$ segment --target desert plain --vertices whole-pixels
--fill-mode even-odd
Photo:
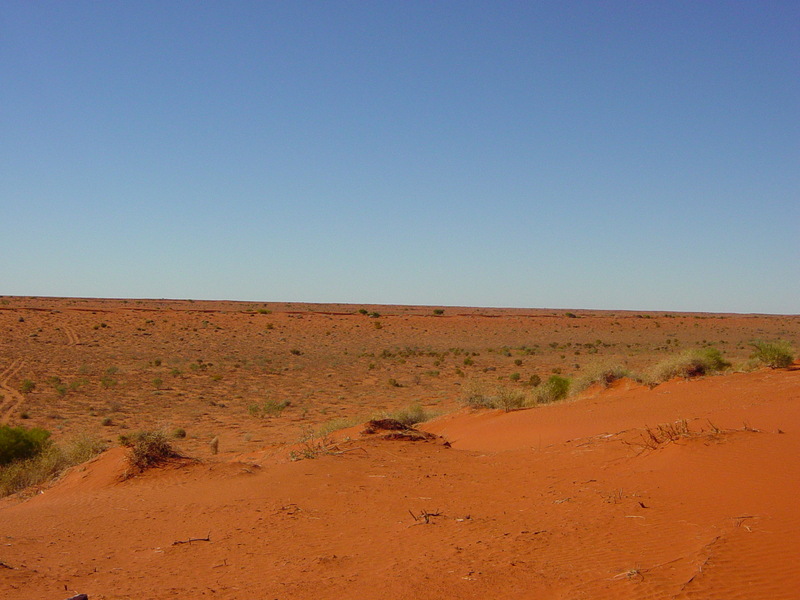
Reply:
[[[0,499],[0,590],[6,598],[61,600],[83,592],[92,600],[191,598],[248,599],[653,598],[788,599],[800,596],[800,364],[774,370],[750,363],[752,340],[800,340],[799,316],[573,310],[61,298],[1,297],[0,306],[0,417],[5,425],[47,428],[56,443],[83,435],[103,439],[109,449],[52,481]],[[724,373],[645,384],[630,377],[592,386],[561,401],[510,411],[464,406],[465,390],[478,384],[528,392],[554,374],[577,379],[598,364],[620,364],[639,374],[686,349],[716,347],[731,365]],[[119,438],[141,430],[169,431],[180,456],[143,472],[132,470]],[[369,431],[363,423],[411,406],[433,417],[409,432]]]

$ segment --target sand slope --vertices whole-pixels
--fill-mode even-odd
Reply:
[[[120,482],[125,465],[121,449],[113,450],[68,475],[62,482],[26,501],[11,498],[0,502],[0,589],[6,597],[54,600],[82,591],[95,599],[198,598],[239,599],[264,598],[726,598],[796,598],[800,583],[800,512],[795,507],[800,487],[800,369],[752,373],[668,383],[651,390],[625,383],[604,391],[592,390],[575,402],[510,413],[463,411],[426,425],[453,443],[385,441],[368,436],[340,445],[347,452],[294,462],[275,456],[258,464],[232,461],[181,462]],[[691,435],[648,448],[642,440],[645,427],[686,418]]]

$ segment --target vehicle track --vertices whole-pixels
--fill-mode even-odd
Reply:
[[[71,327],[66,326],[62,326],[62,329],[67,337],[69,346],[74,346],[80,344],[80,340],[75,330]]]
[[[18,374],[25,365],[24,359],[15,359],[0,375],[0,387],[3,397],[0,401],[0,424],[7,424],[11,416],[21,405],[24,401],[23,394],[9,384],[10,380]]]

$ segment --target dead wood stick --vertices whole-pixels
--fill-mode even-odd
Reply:
[[[197,541],[203,541],[210,542],[210,531],[209,534],[204,538],[190,538],[186,540],[178,540],[173,542],[172,544],[173,546],[181,544],[191,543]]]

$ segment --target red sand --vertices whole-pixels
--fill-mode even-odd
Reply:
[[[0,504],[3,544],[0,588],[7,597],[50,599],[84,591],[92,600],[127,598],[691,598],[796,598],[800,583],[800,514],[795,505],[800,489],[800,370],[761,372],[666,384],[651,390],[623,385],[574,402],[509,413],[487,412],[450,415],[425,427],[452,440],[452,449],[437,442],[393,442],[376,439],[356,439],[342,446],[348,452],[295,462],[272,460],[259,465],[240,463],[181,463],[118,482],[125,467],[119,448],[74,471],[59,484],[27,501],[7,500]],[[645,426],[686,418],[692,435],[650,450],[638,443]],[[708,432],[707,418],[722,432]],[[436,515],[415,520],[424,511]]]
[[[117,447],[34,493],[0,500],[0,593],[9,598],[60,600],[81,592],[93,600],[196,598],[235,599],[484,599],[488,598],[585,599],[795,599],[800,589],[800,463],[800,367],[669,382],[650,389],[623,380],[607,390],[589,389],[574,401],[509,413],[461,409],[421,427],[443,437],[414,443],[359,435],[312,459],[288,461],[287,450],[299,433],[332,417],[400,406],[421,397],[427,407],[454,408],[463,377],[507,378],[515,370],[541,372],[585,359],[589,341],[603,358],[629,351],[642,363],[689,341],[724,340],[732,358],[746,356],[745,340],[798,331],[794,317],[580,314],[578,319],[496,310],[492,320],[465,309],[438,319],[426,308],[381,307],[381,330],[352,307],[315,306],[310,314],[282,304],[266,315],[235,304],[13,299],[0,310],[2,414],[5,423],[47,426],[58,439],[81,429],[115,435],[149,424],[187,427],[189,438],[179,444],[183,452],[200,460],[180,460],[125,480],[126,452]],[[263,396],[265,381],[275,397],[294,401],[281,418],[259,420],[248,414],[247,404]],[[659,444],[648,442],[647,429],[684,419],[689,433]],[[47,380],[52,375],[81,385],[60,395]],[[534,338],[541,351],[530,356],[515,348]],[[223,454],[211,457],[207,441],[219,434]],[[38,383],[30,395],[16,392],[23,377]],[[119,367],[111,387],[101,382],[109,366]],[[415,341],[426,353],[397,352]],[[466,351],[475,352],[475,366],[463,364]],[[402,387],[385,385],[391,375]],[[200,358],[207,367],[188,368]]]

